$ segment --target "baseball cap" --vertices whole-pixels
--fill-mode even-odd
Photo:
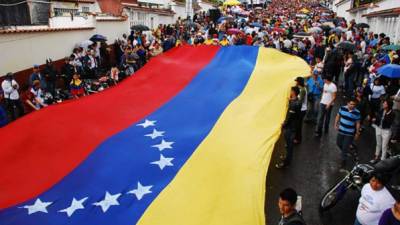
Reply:
[[[33,67],[34,68],[39,68],[39,65],[38,64],[34,64]]]

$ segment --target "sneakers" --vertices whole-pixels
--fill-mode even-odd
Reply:
[[[287,167],[288,165],[283,162],[280,162],[278,163],[274,166],[278,169],[282,169]]]

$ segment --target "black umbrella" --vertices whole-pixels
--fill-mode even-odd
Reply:
[[[356,46],[352,43],[348,41],[343,41],[339,43],[337,47],[345,50],[354,51],[356,48]]]
[[[98,34],[96,34],[92,36],[89,40],[94,42],[98,42],[107,41],[107,38],[105,36]]]
[[[140,31],[146,31],[150,30],[147,26],[143,25],[135,25],[131,27],[131,30]]]
[[[323,25],[319,27],[324,31],[330,31],[332,28],[330,26],[326,25]]]
[[[359,23],[355,25],[355,27],[362,28],[369,28],[370,26],[368,24],[364,23]]]

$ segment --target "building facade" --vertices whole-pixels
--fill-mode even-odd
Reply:
[[[347,21],[354,20],[358,23],[368,23],[370,26],[369,30],[375,33],[384,33],[390,37],[392,43],[400,44],[400,0],[335,0],[331,5],[332,9],[336,12],[338,16],[344,17]]]

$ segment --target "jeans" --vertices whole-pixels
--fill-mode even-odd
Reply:
[[[373,126],[375,127],[376,135],[376,146],[375,157],[378,157],[382,151],[381,157],[381,161],[382,160],[386,159],[388,146],[389,141],[391,137],[391,130],[389,129],[383,129],[377,126]]]
[[[319,107],[320,101],[320,96],[318,95],[314,95],[312,99],[309,99],[308,104],[308,110],[306,116],[306,120],[310,121],[317,122],[318,116]]]
[[[354,137],[355,136],[344,135],[339,133],[337,137],[337,145],[341,151],[341,157],[344,162],[347,158],[347,153],[349,152],[349,148],[352,143],[353,143]]]
[[[354,74],[350,73],[351,74],[345,74],[345,93],[347,97],[351,97],[353,96],[354,86]]]
[[[318,121],[317,128],[316,132],[320,134],[322,133],[323,126],[326,132],[327,132],[329,128],[330,117],[331,117],[332,106],[327,109],[326,110],[326,105],[322,103],[320,103],[319,116]]]
[[[302,140],[302,130],[303,120],[305,116],[307,111],[301,111],[299,115],[299,118],[296,125],[295,138],[293,139],[295,139],[300,143]]]
[[[291,162],[293,155],[293,142],[295,134],[294,130],[290,128],[288,128],[284,130],[284,136],[286,144],[286,156],[284,160],[284,164],[287,165],[289,165]]]

